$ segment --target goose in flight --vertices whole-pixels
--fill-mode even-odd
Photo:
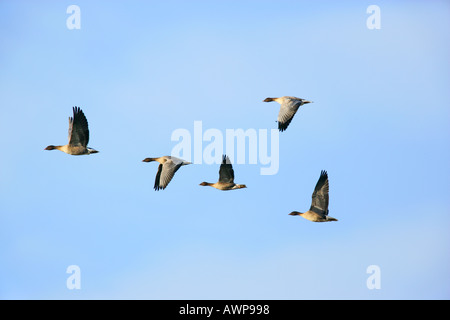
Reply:
[[[277,120],[278,126],[279,131],[285,131],[291,122],[297,111],[298,111],[299,107],[305,104],[311,103],[311,101],[295,97],[289,96],[284,96],[279,98],[267,98],[262,102],[267,102],[276,101],[281,105]]]
[[[181,166],[190,164],[192,163],[172,156],[163,156],[156,158],[145,158],[142,162],[149,162],[156,161],[160,163],[158,169],[155,180],[154,189],[157,191],[161,189],[164,190],[168,185],[176,172]]]
[[[315,222],[339,221],[336,219],[328,216],[329,192],[329,185],[328,176],[326,171],[321,171],[321,174],[317,183],[314,191],[312,195],[312,201],[310,209],[306,212],[303,213],[295,211],[292,212],[288,215],[296,216],[300,216],[308,220]]]
[[[78,107],[73,107],[73,117],[69,117],[69,127],[68,144],[60,146],[49,145],[44,150],[59,150],[71,155],[86,155],[94,153],[98,153],[98,151],[94,149],[87,147],[89,140],[89,135],[88,122],[82,110]]]
[[[242,188],[246,188],[246,185],[234,183],[234,171],[231,163],[228,156],[224,155],[219,171],[219,178],[218,182],[214,183],[203,182],[199,185],[204,186],[210,186],[222,191],[238,189]]]

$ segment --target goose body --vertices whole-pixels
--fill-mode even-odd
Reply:
[[[157,174],[156,174],[154,187],[155,191],[164,190],[168,185],[173,178],[175,174],[181,166],[190,164],[192,163],[179,158],[171,156],[163,156],[156,158],[145,158],[142,162],[151,162],[155,161],[159,163]]]
[[[69,117],[69,127],[68,144],[56,146],[52,145],[47,146],[44,150],[59,150],[67,154],[74,155],[86,155],[94,153],[98,153],[98,151],[94,149],[87,146],[89,139],[89,133],[88,122],[82,110],[78,107],[73,107],[73,117]]]
[[[228,157],[224,155],[219,171],[219,180],[215,183],[203,182],[199,185],[204,186],[210,186],[219,190],[225,191],[229,190],[233,190],[237,189],[246,188],[246,185],[240,184],[236,184],[234,181],[234,171],[231,163]]]
[[[278,126],[279,131],[285,131],[288,127],[299,108],[304,104],[310,103],[312,102],[304,99],[291,96],[284,96],[277,98],[267,98],[262,102],[269,102],[274,101],[280,103],[280,108],[277,120]]]
[[[302,212],[293,211],[288,215],[296,216],[300,216],[304,218],[313,222],[320,222],[339,221],[336,219],[328,216],[329,192],[329,185],[328,176],[326,171],[321,171],[321,174],[312,195],[312,201],[310,209],[306,212],[302,213]]]

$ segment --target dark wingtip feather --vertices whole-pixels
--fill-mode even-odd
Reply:
[[[155,185],[154,188],[155,191],[163,190],[167,187],[165,186]]]
[[[159,164],[157,173],[155,179],[154,187],[155,191],[159,191],[157,190],[163,189],[160,185],[160,178],[162,170],[162,166],[164,165],[160,164]]]
[[[82,112],[80,107],[75,106],[74,105],[73,110],[74,115],[78,113]]]
[[[225,154],[224,153],[222,160],[222,164],[231,164],[231,162],[227,155]]]
[[[278,128],[280,132],[282,132],[286,130],[289,124],[290,123],[284,123],[278,122]]]

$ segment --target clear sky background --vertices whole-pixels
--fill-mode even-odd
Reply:
[[[0,299],[450,299],[450,151],[450,92],[450,4],[444,1],[17,1],[0,0],[0,245]],[[234,164],[236,180],[249,188],[227,192],[197,185],[203,181],[215,182],[218,176],[219,165],[195,164],[181,168],[165,191],[153,191],[157,163],[142,163],[142,159],[170,154],[175,145],[170,136],[179,127],[193,132],[194,121],[202,121],[203,129],[274,129],[279,108],[277,103],[262,103],[263,98],[291,95],[315,101],[301,108],[286,132],[280,133],[280,168],[276,175],[260,175],[261,164]],[[81,107],[90,121],[90,145],[101,153],[77,157],[43,149],[49,144],[67,144],[68,120],[74,106]],[[330,215],[340,221],[320,224],[287,215],[293,210],[308,211],[312,192],[321,170],[328,170],[330,182]],[[66,8],[73,3],[81,8],[81,30],[68,30]],[[381,30],[368,30],[366,7],[374,4],[381,8]],[[81,290],[68,290],[66,268],[72,264],[81,268]],[[368,290],[366,283],[369,265],[380,266],[381,289]]]

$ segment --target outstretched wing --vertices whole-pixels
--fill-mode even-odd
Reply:
[[[321,174],[317,183],[314,191],[312,195],[312,201],[310,210],[319,214],[328,215],[329,193],[329,185],[328,176],[326,171],[321,171]]]
[[[81,146],[86,147],[89,141],[89,135],[88,122],[82,110],[78,107],[73,107],[73,117],[69,117],[69,145],[74,146]]]
[[[297,98],[292,98],[286,97],[280,107],[280,109],[277,120],[278,122],[278,127],[279,131],[285,131],[291,122],[296,113],[300,106],[301,106],[302,100]]]
[[[154,189],[157,191],[161,189],[164,190],[168,185],[174,176],[176,172],[182,165],[182,163],[176,163],[170,159],[168,159],[168,160],[158,166],[158,171],[156,176],[155,181]]]
[[[234,171],[232,167],[232,165],[228,157],[229,156],[223,155],[223,158],[222,163],[219,170],[219,182],[228,183],[233,183],[234,181]]]

